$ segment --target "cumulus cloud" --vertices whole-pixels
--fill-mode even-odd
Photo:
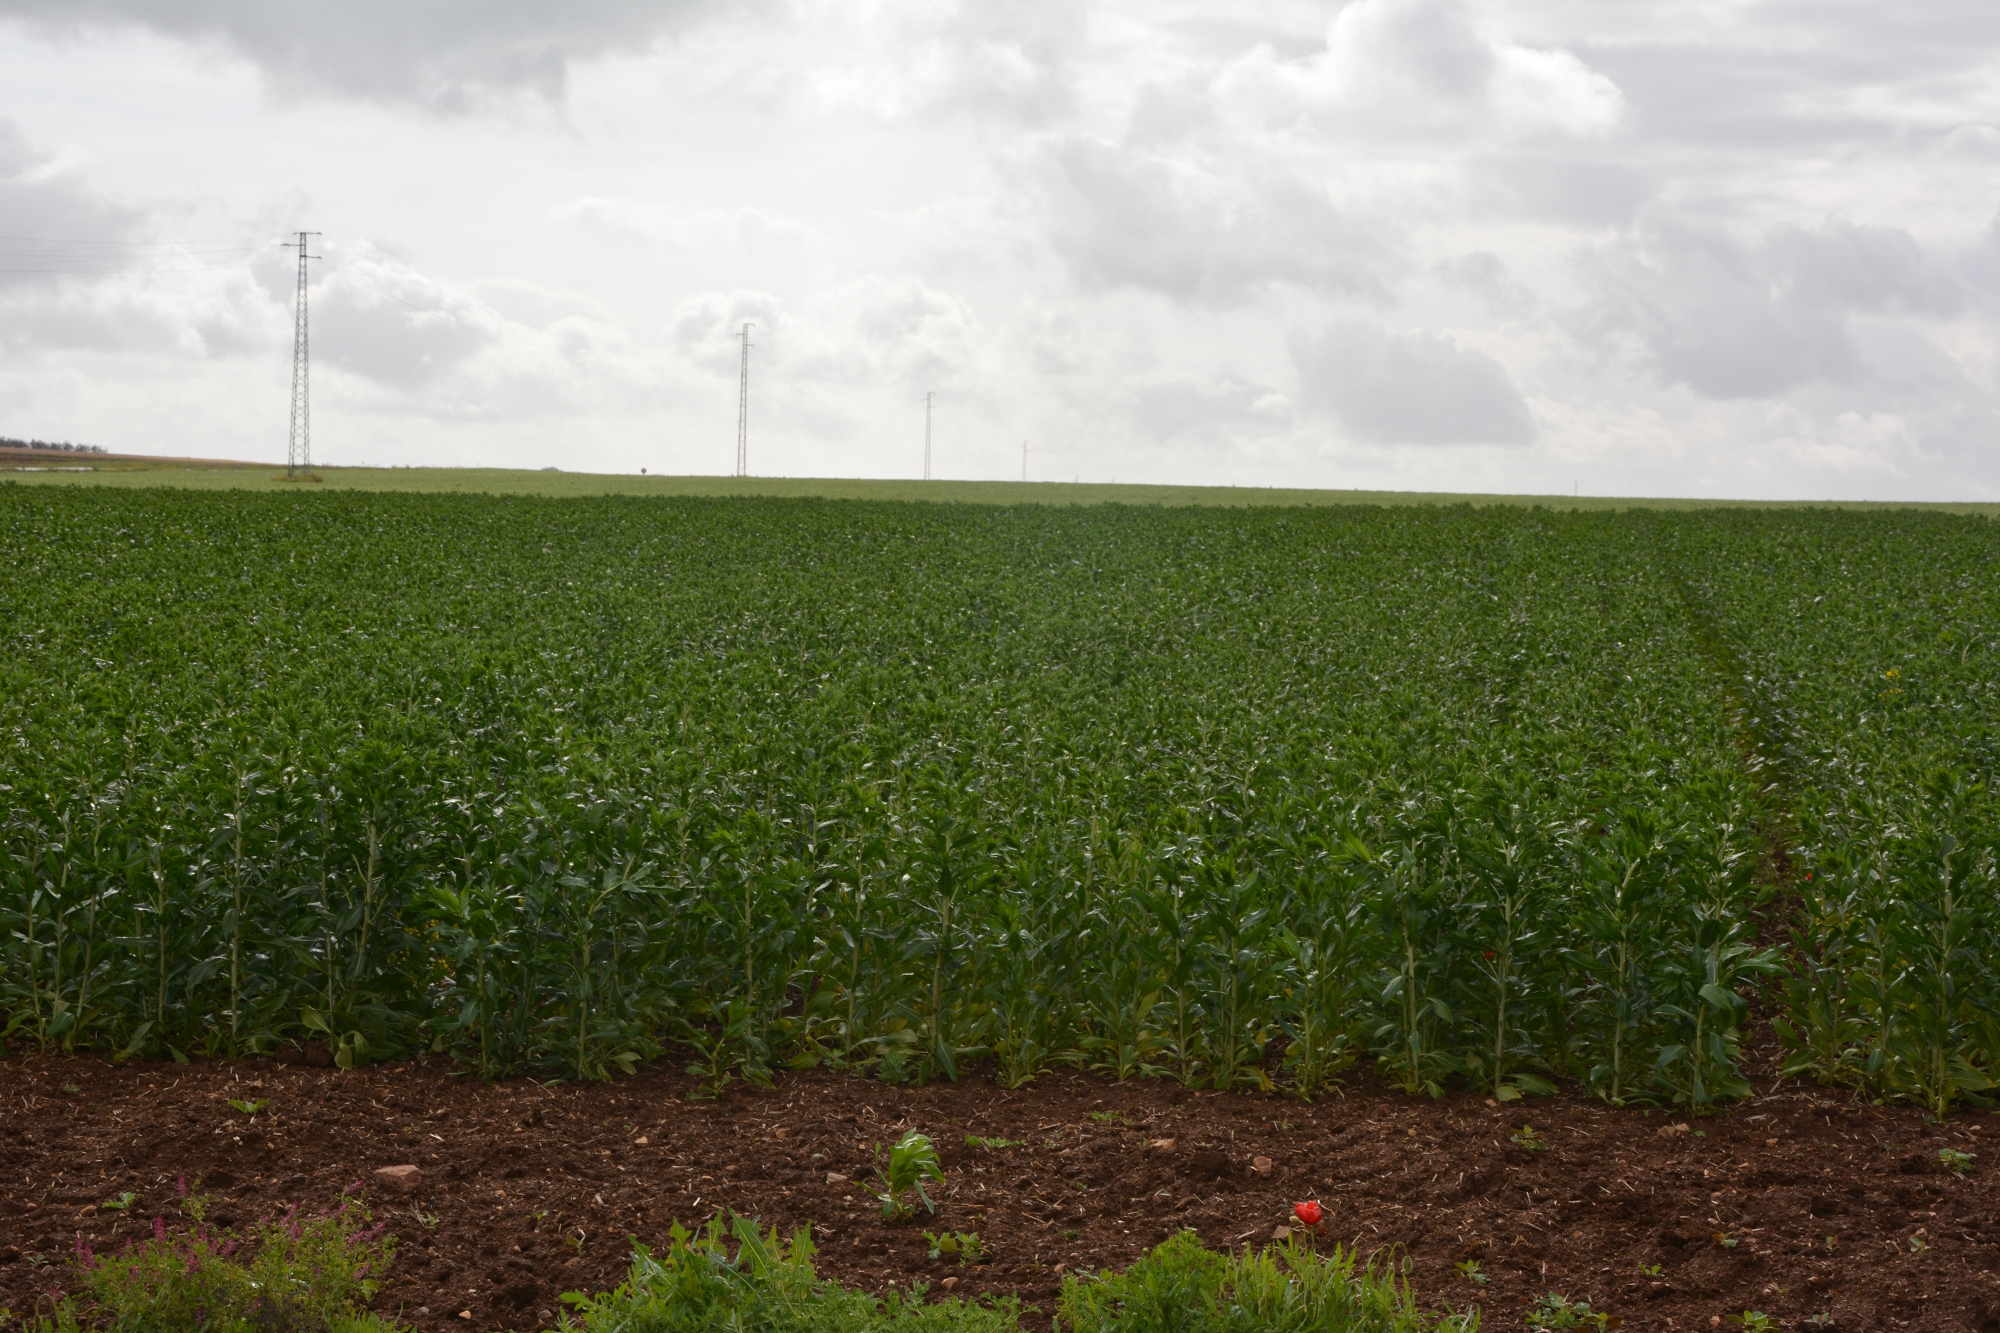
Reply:
[[[1306,178],[1244,160],[1215,164],[1081,136],[1064,136],[1045,145],[1037,165],[1049,213],[1051,244],[1081,283],[1094,288],[1137,287],[1198,304],[1233,305],[1276,283],[1291,284],[1317,293],[1379,299],[1387,295],[1386,275],[1395,268],[1395,253],[1369,227],[1337,208],[1324,187]]]
[[[1300,381],[1300,396],[1306,407],[1327,412],[1353,437],[1370,443],[1428,445],[1465,444],[1521,445],[1535,438],[1535,426],[1525,401],[1501,362],[1484,352],[1459,345],[1451,336],[1420,331],[1399,334],[1357,321],[1339,321],[1317,335],[1294,334],[1289,347]]]
[[[1568,51],[1522,45],[1486,14],[1464,0],[1358,0],[1342,8],[1329,25],[1324,50],[1292,59],[1263,44],[1227,66],[1215,80],[1219,100],[1237,112],[1272,121],[1307,123],[1321,132],[1373,138],[1531,136],[1600,137],[1619,125],[1625,102],[1616,84]]]
[[[257,66],[279,97],[335,96],[423,106],[436,111],[462,111],[493,99],[523,93],[552,100],[563,97],[573,64],[612,53],[642,51],[713,12],[712,0],[577,0],[559,5],[517,0],[255,0],[0,0],[0,17],[23,19],[42,31],[70,36],[123,27],[145,28],[175,39],[225,50]]]
[[[1182,378],[1140,385],[1132,394],[1134,420],[1150,438],[1165,441],[1188,435],[1235,435],[1248,432],[1262,433],[1290,424],[1292,403],[1281,391],[1231,371],[1203,380]]]
[[[55,155],[34,147],[16,121],[0,116],[0,229],[7,237],[4,257],[0,257],[0,286],[20,286],[108,266],[102,243],[134,240],[142,218],[138,211],[106,200],[73,174],[64,170]]]
[[[620,196],[587,196],[551,209],[550,220],[608,245],[642,248],[672,247],[689,249],[720,245],[742,245],[763,240],[797,241],[811,238],[813,229],[794,217],[771,210],[745,206],[729,209],[709,207],[691,209],[652,204]]]
[[[846,10],[854,50],[811,53],[805,58],[802,93],[822,108],[859,108],[882,116],[940,115],[996,118],[1031,124],[1045,123],[1074,107],[1075,83],[1092,6],[1076,3],[1050,4],[1034,0],[961,0],[952,4],[904,3]]]
[[[499,340],[504,321],[498,312],[475,298],[367,248],[343,254],[337,246],[328,249],[333,263],[312,294],[313,337],[319,358],[365,378],[406,389],[426,385],[470,360]]]
[[[247,262],[275,254],[271,241],[164,241],[151,239],[152,223],[144,210],[107,198],[55,154],[35,146],[14,121],[0,117],[0,312],[0,341],[17,351],[46,353],[61,348],[97,351],[136,351],[183,357],[237,354],[262,348],[279,332],[278,310],[252,278]]]
[[[1616,338],[1659,377],[1715,399],[1767,397],[1815,381],[1849,384],[1869,376],[1869,362],[1856,338],[1856,319],[1865,316],[1946,316],[1964,305],[1963,285],[1949,267],[1928,254],[1907,230],[1834,219],[1812,228],[1782,223],[1747,241],[1718,226],[1664,214],[1630,236],[1586,252],[1584,271],[1593,291],[1581,328],[1589,339]]]

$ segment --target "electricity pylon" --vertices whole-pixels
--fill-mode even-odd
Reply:
[[[295,341],[286,476],[287,480],[296,480],[311,473],[309,392],[308,293],[308,261],[321,258],[309,254],[310,238],[321,234],[301,230],[296,241],[281,243],[288,248],[296,248],[298,252],[298,267],[295,310]]]
[[[742,326],[741,335],[742,344],[739,389],[739,421],[735,473],[737,477],[747,477],[747,417],[749,352],[751,348],[750,333],[753,323],[747,322]]]

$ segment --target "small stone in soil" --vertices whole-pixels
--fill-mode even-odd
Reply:
[[[1273,1169],[1273,1161],[1267,1156],[1256,1156],[1251,1163],[1251,1170],[1259,1176],[1268,1177]]]
[[[378,1181],[406,1193],[413,1191],[419,1183],[420,1171],[417,1166],[405,1164],[380,1168],[373,1173]]]

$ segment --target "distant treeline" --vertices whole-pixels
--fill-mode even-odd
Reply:
[[[103,454],[107,452],[103,447],[65,442],[44,441],[37,439],[24,440],[5,437],[0,437],[0,449],[19,449],[86,454]]]

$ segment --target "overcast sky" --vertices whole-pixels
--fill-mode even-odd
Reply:
[[[319,461],[723,474],[734,466],[740,325],[753,321],[749,461],[755,474],[908,477],[922,469],[926,392],[934,393],[935,476],[1009,478],[1055,479],[1693,496],[2000,499],[2000,6],[1985,0],[1896,4],[1395,0],[1308,4],[573,0],[0,0],[0,435],[69,439],[126,451],[283,460],[295,284],[282,233],[321,231],[312,272],[313,447]]]

